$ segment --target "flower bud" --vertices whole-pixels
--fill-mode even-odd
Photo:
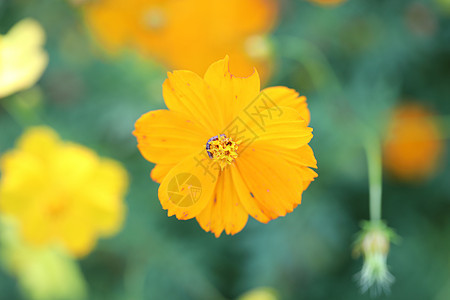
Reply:
[[[363,293],[370,289],[372,294],[377,295],[383,292],[388,293],[390,285],[394,282],[394,277],[389,271],[386,261],[390,246],[391,239],[395,237],[395,233],[382,222],[373,221],[371,222],[365,222],[362,227],[363,228],[356,242],[355,253],[359,255],[363,255],[364,261],[362,269],[357,275],[360,287]]]

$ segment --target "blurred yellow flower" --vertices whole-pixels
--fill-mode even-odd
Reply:
[[[39,300],[64,299],[67,300],[81,300],[86,298],[86,284],[80,269],[76,262],[71,258],[58,249],[53,247],[37,248],[24,243],[19,234],[17,228],[17,223],[10,218],[0,217],[0,223],[1,229],[0,242],[2,246],[0,249],[0,257],[1,263],[8,272],[13,276],[17,278],[19,285],[26,299]]]
[[[433,114],[424,107],[418,104],[406,104],[397,108],[394,112],[387,131],[387,138],[384,144],[384,165],[387,170],[397,177],[404,180],[421,180],[432,174],[438,166],[443,150],[442,136],[437,124],[433,119]]]
[[[158,59],[172,69],[186,69],[202,75],[210,64],[228,54],[231,58],[231,71],[235,74],[241,76],[247,76],[251,74],[254,66],[258,69],[264,81],[269,77],[272,68],[271,55],[271,45],[266,36],[273,27],[278,11],[277,1],[272,0],[118,0],[99,0],[86,3],[83,8],[86,21],[95,35],[110,51],[114,52],[126,45],[136,48],[145,55],[150,55]]]
[[[43,47],[45,39],[45,34],[39,23],[31,19],[24,19],[18,23],[4,36],[0,35],[0,99],[16,92],[33,86],[42,74],[48,63],[48,56]]]
[[[2,174],[0,182],[0,212],[18,220],[21,232],[25,240],[33,245],[60,244],[72,254],[76,256],[86,255],[94,246],[98,236],[111,235],[117,232],[121,227],[124,215],[124,209],[123,198],[128,184],[127,173],[119,163],[109,159],[101,159],[90,149],[73,143],[61,141],[58,136],[50,127],[36,127],[27,130],[19,140],[16,149],[4,154],[0,161],[0,170]]]
[[[239,78],[230,73],[228,57],[211,64],[203,78],[190,71],[173,71],[163,85],[163,96],[169,110],[149,111],[136,122],[134,134],[137,138],[139,150],[146,159],[157,164],[150,175],[154,180],[161,183],[158,195],[163,208],[167,210],[169,216],[175,215],[180,220],[195,218],[204,230],[213,232],[218,238],[224,230],[228,234],[236,234],[245,227],[249,215],[264,223],[293,211],[301,201],[303,192],[318,175],[311,169],[318,167],[313,152],[308,144],[312,138],[312,128],[308,127],[310,116],[305,97],[300,95],[294,90],[279,86],[260,90],[260,81],[257,71],[247,78]]]

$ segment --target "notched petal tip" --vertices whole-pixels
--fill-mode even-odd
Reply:
[[[228,54],[224,58],[217,61],[211,64],[205,73],[204,78],[204,79],[208,81],[208,79],[212,74],[216,75],[217,74],[222,74],[227,77],[231,78],[246,79],[251,78],[255,76],[259,79],[259,74],[256,68],[254,66],[253,68],[253,72],[247,76],[238,76],[232,73],[230,69],[230,59]]]

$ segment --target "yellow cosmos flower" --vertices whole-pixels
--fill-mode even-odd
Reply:
[[[158,195],[163,208],[167,210],[169,216],[175,215],[179,219],[189,219],[195,217],[204,230],[214,232],[217,238],[224,230],[228,234],[234,234],[242,230],[246,223],[249,215],[264,223],[290,212],[301,202],[302,193],[317,175],[310,167],[316,167],[316,160],[308,144],[312,137],[312,129],[308,127],[310,116],[305,97],[290,89],[283,87],[272,87],[260,91],[260,80],[257,72],[246,78],[240,78],[230,74],[228,56],[209,67],[203,78],[190,71],[173,71],[163,85],[163,94],[168,110],[149,111],[136,122],[134,134],[137,138],[140,151],[147,160],[157,163],[150,176],[160,184]]]
[[[436,123],[433,119],[433,114],[424,107],[418,104],[406,104],[397,108],[394,112],[388,128],[388,134],[384,146],[384,165],[388,171],[398,178],[409,181],[422,180],[434,173],[438,166],[443,150],[442,135]]]
[[[39,23],[31,19],[24,19],[18,23],[4,36],[0,35],[0,99],[20,90],[26,89],[35,84],[42,74],[48,63],[48,56],[43,47],[45,38],[45,34]]]
[[[81,256],[87,254],[94,246],[98,236],[110,235],[119,231],[124,215],[123,197],[127,186],[127,173],[119,163],[108,159],[100,159],[93,151],[80,145],[61,141],[56,133],[48,127],[36,127],[26,131],[17,143],[17,148],[3,155],[0,161],[0,168],[2,175],[0,183],[0,210],[3,214],[13,217],[18,221],[22,235],[27,242],[34,245],[41,245],[53,243],[62,244],[72,255]]]
[[[157,58],[170,68],[191,70],[202,75],[210,64],[228,54],[232,57],[231,66],[232,73],[242,76],[248,76],[256,65],[265,80],[269,75],[272,67],[270,44],[266,36],[272,28],[277,14],[277,1],[271,0],[160,0],[100,0],[87,2],[83,7],[86,21],[96,37],[112,52],[116,52],[124,46],[130,46],[136,48],[145,55],[150,55]]]

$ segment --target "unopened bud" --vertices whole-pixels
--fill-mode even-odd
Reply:
[[[382,222],[365,222],[362,227],[363,227],[355,246],[355,253],[363,255],[364,261],[362,269],[357,275],[360,287],[363,293],[370,289],[372,293],[376,295],[384,292],[388,294],[390,285],[394,282],[394,277],[389,271],[386,261],[390,246],[390,241],[396,234]]]
[[[387,255],[387,254],[389,250],[389,237],[387,234],[380,230],[374,230],[365,234],[364,239],[363,237],[361,248],[362,246],[362,252],[366,255],[370,254],[371,253],[378,253],[382,254]]]

